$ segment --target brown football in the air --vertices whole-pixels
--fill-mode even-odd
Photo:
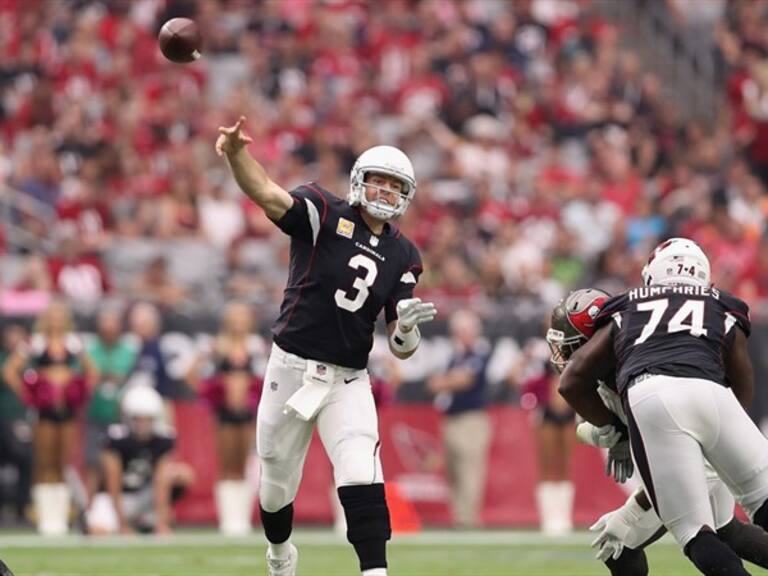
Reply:
[[[160,50],[167,59],[176,63],[188,63],[197,60],[201,55],[202,38],[199,29],[194,21],[186,18],[173,18],[165,23],[160,30],[158,38]]]

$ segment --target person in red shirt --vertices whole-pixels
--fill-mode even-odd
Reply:
[[[58,230],[57,251],[47,260],[54,291],[64,296],[77,307],[86,307],[95,306],[103,295],[111,291],[106,268],[98,255],[86,253],[81,240],[74,228],[66,225]]]
[[[103,198],[99,198],[93,185],[87,182],[81,181],[76,184],[76,193],[71,197],[57,203],[56,210],[59,221],[69,223],[75,226],[77,234],[86,248],[95,250],[103,249],[108,244],[110,232],[113,225],[113,219],[107,203]]]

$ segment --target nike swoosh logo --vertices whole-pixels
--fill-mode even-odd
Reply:
[[[357,379],[357,377],[354,377],[350,379],[344,379],[344,383],[347,384],[348,384]]]

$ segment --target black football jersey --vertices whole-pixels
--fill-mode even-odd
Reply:
[[[123,475],[123,492],[137,492],[151,485],[157,463],[161,457],[172,451],[175,445],[175,437],[170,429],[166,432],[156,432],[149,440],[140,440],[130,433],[130,429],[124,425],[114,425],[109,428],[106,449],[117,454],[121,460]]]
[[[291,191],[295,203],[276,224],[292,238],[289,276],[279,316],[272,329],[275,343],[283,349],[302,357],[357,369],[365,368],[373,342],[374,325],[383,307],[387,323],[397,319],[396,304],[400,299],[411,298],[422,269],[420,255],[414,245],[388,222],[380,235],[373,235],[357,209],[313,182]]]
[[[748,337],[751,328],[748,305],[733,295],[714,288],[709,289],[693,286],[651,286],[632,289],[609,300],[596,317],[596,326],[600,327],[611,322],[613,327],[617,389],[621,394],[632,379],[644,373],[704,379],[727,385],[724,364],[724,353],[733,342],[734,330],[738,326]]]

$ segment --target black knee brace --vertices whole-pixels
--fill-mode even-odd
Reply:
[[[386,568],[386,541],[391,538],[391,530],[390,519],[383,484],[343,486],[338,489],[339,498],[344,510],[347,523],[347,539],[354,546],[360,562],[360,570],[366,570],[376,568]]]
[[[749,576],[741,561],[734,551],[718,538],[716,534],[707,528],[703,528],[695,537],[686,544],[684,552],[699,570],[707,576]]]
[[[757,525],[743,523],[734,517],[728,524],[717,530],[718,537],[743,559],[765,568],[768,568],[768,533]]]
[[[604,562],[610,571],[612,576],[648,576],[649,571],[646,554],[643,549],[633,549],[625,547],[617,560],[610,558]]]
[[[292,531],[293,513],[293,502],[273,513],[269,512],[260,507],[260,514],[262,523],[267,540],[274,544],[279,544],[285,542],[290,536]]]

